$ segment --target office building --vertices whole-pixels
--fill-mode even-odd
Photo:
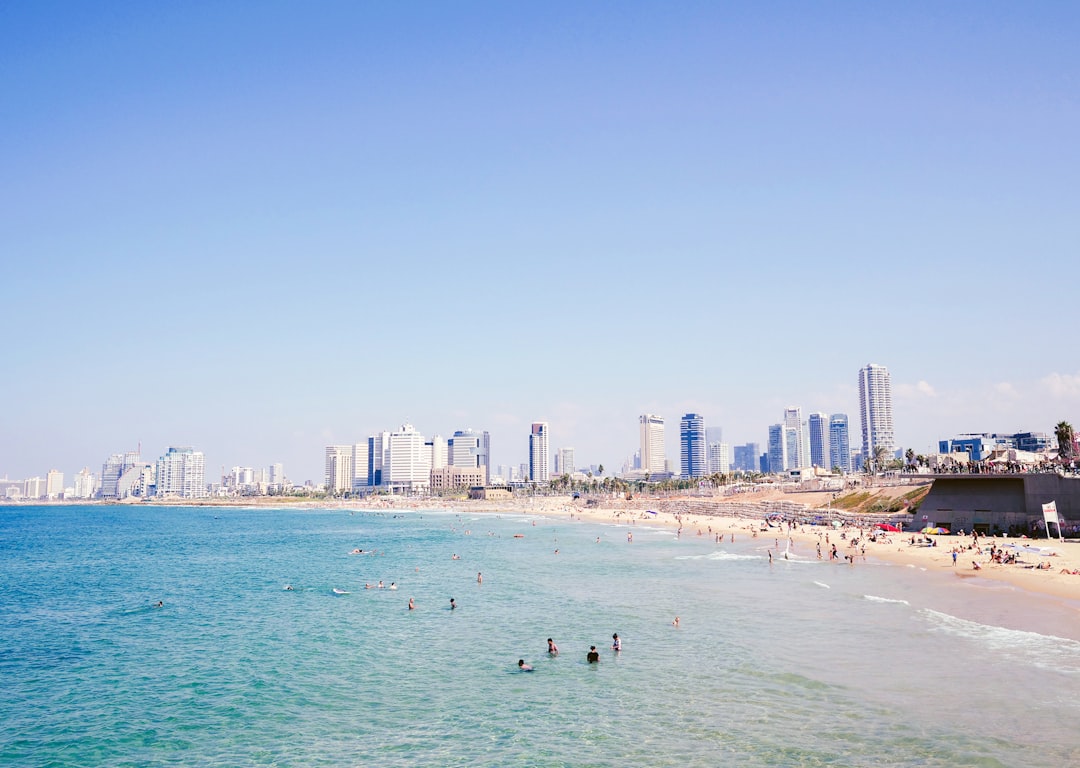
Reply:
[[[827,414],[821,413],[813,413],[808,416],[807,423],[807,429],[809,440],[809,457],[811,466],[826,469],[832,469],[828,463],[830,458],[829,427],[829,418]]]
[[[45,496],[49,499],[58,499],[63,495],[64,487],[63,483],[64,477],[63,472],[53,469],[48,472],[46,476],[46,487]]]
[[[683,479],[704,477],[708,473],[705,426],[703,417],[699,414],[689,413],[684,415],[680,421],[680,475]]]
[[[453,464],[450,455],[452,437],[450,441],[437,434],[425,442],[430,454],[430,465],[432,469],[440,469]]]
[[[787,431],[785,439],[788,443],[788,465],[786,469],[800,468],[809,466],[808,440],[805,434],[805,426],[802,420],[800,407],[791,406],[785,409],[783,423]]]
[[[532,423],[529,438],[528,480],[545,483],[549,481],[550,468],[549,459],[549,427],[547,422]]]
[[[768,468],[766,472],[779,474],[787,470],[789,463],[789,444],[787,438],[785,424],[772,424],[768,430],[767,461]]]
[[[889,458],[895,449],[890,375],[886,367],[875,364],[869,364],[859,371],[859,387],[862,451],[865,460],[873,460],[875,449],[882,447]]]
[[[97,476],[90,472],[89,467],[85,467],[74,476],[73,498],[85,499],[94,498],[98,489],[98,480]]]
[[[103,465],[101,477],[101,498],[108,499],[114,499],[119,498],[117,491],[117,485],[120,478],[127,472],[138,466],[142,467],[142,463],[139,451],[114,454],[107,459]]]
[[[709,442],[707,445],[707,469],[709,475],[716,474],[726,474],[731,471],[731,458],[730,447],[727,443],[721,442]]]
[[[575,471],[575,450],[572,446],[565,448],[560,448],[557,455],[557,474],[573,474]]]
[[[830,463],[828,468],[832,470],[837,468],[844,473],[850,473],[852,469],[850,444],[848,419],[847,415],[838,413],[830,415],[829,422],[829,449]]]
[[[490,468],[490,434],[486,431],[480,432],[469,429],[455,431],[453,435],[448,441],[448,465],[464,469],[479,469],[483,471],[484,480],[482,484],[486,484],[491,475]]]
[[[753,473],[761,471],[759,461],[761,454],[760,444],[751,442],[743,445],[734,447],[733,466],[734,470]]]
[[[651,475],[661,475],[665,473],[666,469],[664,438],[664,418],[653,414],[646,414],[639,417],[640,433],[640,469]]]
[[[370,461],[369,457],[370,445],[369,441],[365,441],[352,445],[352,478],[351,487],[353,492],[359,494],[367,493],[372,485],[372,481],[369,474],[370,466]]]
[[[177,496],[183,498],[201,498],[207,495],[204,473],[204,454],[200,451],[196,451],[189,447],[170,447],[164,456],[158,459],[155,484],[157,496]],[[141,468],[141,484],[145,485],[149,466]]]
[[[430,488],[431,470],[431,453],[422,434],[417,431],[411,424],[404,424],[399,430],[388,434],[387,448],[382,469],[381,486],[388,489],[393,493],[413,494],[426,492]]]
[[[324,486],[327,492],[333,494],[345,493],[351,490],[353,486],[353,463],[354,447],[350,445],[332,445],[325,448],[325,477]]]

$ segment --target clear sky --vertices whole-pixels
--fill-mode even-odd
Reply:
[[[526,461],[529,422],[549,421],[553,447],[574,446],[578,463],[616,468],[638,447],[637,415],[656,412],[668,420],[668,455],[677,462],[677,419],[696,410],[731,443],[761,442],[787,406],[849,414],[857,443],[857,371],[871,361],[891,369],[897,443],[924,452],[958,431],[1051,430],[1061,418],[1080,423],[1080,342],[1077,338],[1080,219],[1080,4],[1073,2],[587,2],[53,3],[44,1],[0,5],[0,243],[4,368],[0,381],[0,477],[99,469],[108,454],[137,447],[151,460],[175,444],[204,450],[209,480],[224,466],[284,463],[290,480],[322,480],[324,447],[410,422],[427,435],[468,427],[491,431],[493,464]]]

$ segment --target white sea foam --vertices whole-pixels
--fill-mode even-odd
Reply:
[[[919,612],[929,620],[932,631],[938,631],[963,638],[1020,661],[1025,661],[1036,667],[1050,668],[1080,677],[1080,641],[1028,631],[981,624],[930,609],[923,609]]]
[[[826,589],[830,589],[832,588],[828,585],[824,583],[818,581],[814,581],[813,583],[818,586]]]
[[[757,555],[745,555],[721,551],[700,555],[685,555],[677,556],[673,559],[680,560],[701,560],[724,561],[757,560],[763,560],[764,557]]]
[[[887,603],[910,605],[908,601],[900,599],[894,599],[871,595],[863,595],[864,599],[872,602]]]

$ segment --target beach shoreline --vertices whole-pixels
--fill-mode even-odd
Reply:
[[[718,497],[638,498],[633,504],[618,498],[573,498],[569,496],[533,496],[489,500],[375,496],[361,499],[329,500],[291,499],[287,497],[255,497],[248,499],[166,500],[140,503],[152,506],[177,506],[212,509],[273,507],[277,508],[326,509],[371,513],[435,511],[502,515],[515,514],[582,521],[615,526],[630,526],[643,523],[679,531],[684,536],[721,537],[742,536],[778,539],[780,546],[773,548],[774,557],[781,558],[788,537],[800,555],[820,543],[824,560],[835,543],[840,565],[857,567],[859,562],[871,559],[932,572],[953,573],[960,578],[978,578],[1004,583],[1016,589],[1058,598],[1073,603],[1080,611],[1080,572],[1080,543],[1077,539],[1064,541],[997,536],[980,536],[979,550],[971,549],[972,537],[949,534],[925,536],[917,532],[889,533],[867,537],[873,526],[861,529],[846,518],[840,527],[799,523],[793,526],[767,527],[766,515],[803,518],[827,511],[821,504],[833,494],[823,493],[765,493]],[[1010,551],[1026,545],[1050,548],[1055,554],[1040,557],[1022,549],[1019,563],[1006,565],[989,562],[990,545]],[[674,506],[694,509],[680,514],[665,508]],[[1049,562],[1049,569],[1036,569],[1034,565]],[[858,548],[850,547],[853,537],[860,539]],[[920,545],[926,538],[935,542],[935,546]],[[960,549],[954,565],[953,548]],[[844,555],[854,555],[853,564]]]

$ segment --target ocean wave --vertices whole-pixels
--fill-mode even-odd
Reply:
[[[921,613],[930,621],[932,631],[938,631],[970,640],[994,650],[1029,662],[1036,667],[1050,668],[1080,677],[1080,641],[1024,630],[1019,630],[983,624],[963,619],[931,609],[921,609]]]
[[[814,581],[813,583],[818,586],[826,589],[830,589],[832,588],[828,585],[824,583],[818,581]]]
[[[726,552],[714,552],[709,554],[697,555],[683,555],[677,556],[673,559],[680,560],[701,560],[724,561],[757,560],[763,560],[765,557],[758,555],[745,555]]]
[[[907,605],[911,605],[908,601],[901,599],[894,599],[871,595],[863,595],[864,599],[872,602],[889,603]]]

